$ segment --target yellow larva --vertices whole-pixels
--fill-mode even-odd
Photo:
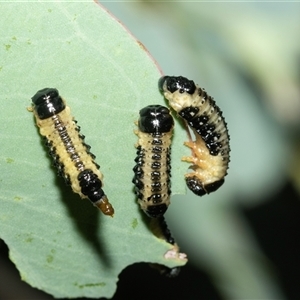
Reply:
[[[32,98],[33,106],[33,110],[40,133],[46,140],[46,144],[49,148],[52,157],[60,175],[65,179],[66,183],[71,185],[73,192],[79,194],[81,198],[87,198],[106,215],[113,216],[114,210],[112,206],[109,202],[102,188],[102,182],[103,176],[94,160],[95,156],[89,151],[91,147],[84,143],[84,136],[79,133],[80,129],[70,112],[70,108],[66,105],[64,101],[60,96],[57,90],[53,88],[46,88],[37,92]]]
[[[226,123],[223,117],[220,109],[209,95],[192,81],[184,77],[163,76],[159,81],[159,87],[169,104],[178,114],[192,130],[195,136],[195,141],[190,140],[184,144],[192,149],[192,156],[183,157],[182,160],[192,163],[192,172],[185,175],[187,185],[189,189],[199,196],[215,191],[224,183],[224,178],[227,174],[228,166],[230,160],[229,155],[230,150],[229,143],[229,137]]]
[[[133,181],[135,185],[135,192],[138,197],[138,201],[142,210],[149,216],[155,218],[162,216],[166,211],[170,203],[171,186],[170,181],[170,154],[171,140],[174,123],[173,118],[170,114],[169,109],[160,105],[151,105],[144,108],[140,111],[140,117],[138,123],[138,130],[135,132],[138,136],[137,150],[136,165],[133,170],[135,174]]]

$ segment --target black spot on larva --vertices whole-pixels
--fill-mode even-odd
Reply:
[[[172,133],[174,122],[172,117],[168,109],[159,105],[151,105],[144,108],[140,111],[140,117],[138,123],[138,130],[137,134],[139,138],[137,149],[137,156],[135,159],[134,175],[133,182],[135,186],[135,192],[142,210],[149,216],[153,218],[158,218],[164,214],[170,202],[171,187],[170,178],[170,148]]]
[[[183,160],[194,163],[190,168],[194,171],[185,175],[188,187],[196,194],[200,196],[218,189],[222,184],[227,173],[228,165],[230,160],[229,155],[230,150],[228,130],[222,112],[212,97],[207,94],[205,90],[193,84],[195,83],[183,77],[164,76],[159,81],[159,87],[171,106],[193,131],[197,140],[187,142],[186,145],[192,149],[192,157],[184,157]]]
[[[143,181],[140,180],[139,177],[134,177],[134,179],[132,181],[135,185],[136,190],[140,190],[144,188],[144,184]]]
[[[161,160],[161,155],[159,154],[154,154],[153,156],[152,154],[152,159],[155,160]],[[153,152],[153,151],[152,150],[152,152]]]
[[[99,165],[94,161],[95,155],[90,152],[90,146],[84,143],[84,135],[79,133],[80,127],[76,125],[77,121],[74,120],[69,111],[70,111],[56,89],[50,88],[46,88],[37,92],[32,98],[33,106],[37,124],[40,128],[40,132],[46,139],[46,145],[49,149],[49,152],[53,159],[54,165],[57,169],[59,175],[65,179],[66,183],[71,185],[72,189],[83,198],[87,198],[105,214],[112,216],[114,211],[102,189],[102,183],[101,181],[102,175],[98,169]],[[91,169],[86,168],[87,164]]]
[[[133,169],[134,172],[136,177],[141,178],[143,178],[144,172],[142,167],[141,169],[141,165],[136,165]]]
[[[162,140],[158,138],[154,137],[153,136],[153,140],[151,142],[152,145],[162,145]]]
[[[209,123],[209,118],[206,114],[200,115],[196,115],[199,111],[199,109],[195,107],[187,107],[180,111],[179,115],[187,121],[188,125],[192,127],[202,138],[206,143],[206,145],[210,152],[210,154],[215,156],[218,155],[221,149],[222,145],[220,142],[218,142],[221,136],[221,133],[215,130],[217,125]]]
[[[162,188],[162,184],[159,182],[153,182],[151,185],[151,192],[155,193],[160,192],[161,192]]]
[[[156,181],[160,181],[161,179],[161,173],[158,171],[154,171],[150,173],[151,176],[151,180]]]
[[[160,169],[161,167],[161,163],[159,162],[154,161],[153,163],[152,161],[151,168],[154,169]]]
[[[189,122],[193,120],[198,113],[199,112],[199,108],[197,107],[189,106],[191,107],[186,107],[179,112],[178,114],[184,119]]]
[[[152,146],[152,152],[155,153],[161,153],[163,150],[163,148],[158,146],[154,146],[153,148]]]
[[[86,169],[78,174],[78,178],[79,184],[81,188],[81,192],[85,195],[89,196],[90,195],[94,195],[95,192],[100,191],[102,184],[97,175],[92,172],[94,171],[87,169]],[[104,192],[99,192],[102,193]]]

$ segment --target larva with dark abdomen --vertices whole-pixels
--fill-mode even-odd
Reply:
[[[195,136],[195,141],[190,140],[184,144],[192,149],[192,156],[182,158],[182,160],[193,164],[190,168],[194,171],[185,175],[187,185],[189,189],[199,196],[215,191],[224,183],[224,178],[227,174],[228,166],[230,160],[229,155],[230,150],[227,126],[220,109],[216,104],[213,98],[207,94],[205,90],[196,85],[193,81],[181,76],[177,77],[169,76],[164,76],[159,81],[159,88],[170,105],[187,124],[192,130]]]
[[[46,88],[37,92],[32,98],[33,106],[33,110],[40,133],[46,140],[46,144],[54,161],[54,166],[56,166],[59,174],[64,178],[67,184],[71,185],[73,192],[79,194],[81,198],[87,198],[106,215],[113,216],[114,210],[112,206],[109,202],[102,188],[102,181],[103,175],[99,170],[99,166],[94,162],[95,156],[89,151],[91,147],[84,143],[84,136],[79,133],[80,129],[70,112],[70,108],[65,103],[55,88]]]
[[[174,123],[173,119],[168,108],[160,105],[151,105],[140,110],[140,117],[138,123],[138,129],[136,133],[138,137],[137,150],[136,165],[133,169],[135,174],[132,182],[135,184],[135,192],[138,197],[138,202],[142,210],[150,217],[157,218],[163,215],[166,211],[170,203],[171,186],[170,179],[171,174],[170,157],[171,140]]]

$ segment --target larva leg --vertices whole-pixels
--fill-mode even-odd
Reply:
[[[196,154],[195,151],[195,143],[192,141],[187,141],[183,143],[185,144],[184,145],[190,148],[192,152],[192,156],[184,156],[180,159],[183,161],[195,164],[197,160]]]
[[[201,149],[198,148],[195,142],[191,141],[186,141],[188,142],[184,142],[184,146],[185,145],[190,148],[192,152],[192,156],[184,156],[180,159],[183,161],[188,162],[193,164],[193,165],[189,167],[192,169],[200,167],[201,168],[207,168],[209,167],[206,159],[206,155],[202,153]]]

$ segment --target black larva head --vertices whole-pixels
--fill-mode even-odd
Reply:
[[[64,108],[65,110],[65,105],[62,99],[59,95],[58,90],[54,88],[45,88],[41,90],[40,90],[32,97],[32,101],[34,105],[34,108],[37,114],[40,119],[45,119],[50,117],[61,112]]]
[[[174,76],[164,76],[159,79],[159,81],[158,85],[161,92],[168,91],[172,93],[178,90],[180,94],[185,92],[189,94],[193,94],[195,92],[196,88],[194,81],[193,81],[181,76],[176,77]]]
[[[159,105],[150,105],[140,110],[140,118],[138,123],[139,129],[143,132],[147,133],[168,132],[171,130],[174,125],[174,121],[172,115],[171,117],[169,109],[163,106]]]

